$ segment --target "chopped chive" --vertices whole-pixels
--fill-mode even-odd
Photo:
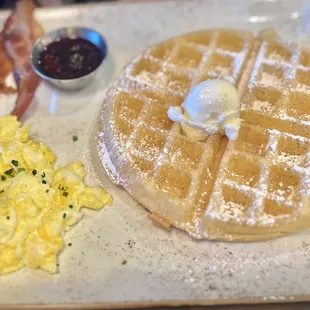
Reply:
[[[40,176],[43,178],[45,178],[46,174],[45,176],[45,172],[42,172],[44,173]]]
[[[63,192],[63,196],[67,197],[68,196],[68,192]]]
[[[59,263],[57,263],[56,265],[58,268],[59,264]]]
[[[67,214],[65,212],[63,215],[63,218],[66,218]]]
[[[72,137],[73,142],[76,142],[78,140],[78,136],[74,135]]]
[[[12,160],[11,163],[16,167],[17,167],[19,163],[18,162],[17,160]]]
[[[72,210],[73,206],[74,205],[69,205],[69,209],[70,207]]]
[[[34,176],[38,173],[37,172],[36,170],[33,170],[32,173]]]
[[[72,245],[72,243],[69,243],[68,246],[71,247]]]
[[[2,182],[3,181],[7,180],[6,179],[6,178],[3,174],[1,177]]]
[[[0,193],[3,193],[4,191],[5,190],[1,190]]]
[[[10,216],[9,216],[6,217],[8,221],[10,218]]]
[[[43,179],[42,182],[42,184],[47,184],[47,181]]]
[[[122,263],[122,265],[125,265],[127,262],[127,260],[123,260]]]
[[[46,192],[47,194],[49,191],[49,189],[47,189]]]
[[[25,168],[18,168],[18,172],[26,171],[25,170]]]
[[[10,175],[13,173],[14,169],[12,168],[4,172],[4,174],[12,176]]]

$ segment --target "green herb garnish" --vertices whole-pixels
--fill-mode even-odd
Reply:
[[[123,265],[127,264],[127,260],[123,260],[122,262],[122,266]]]
[[[72,243],[69,243],[68,246],[71,247],[72,245]]]
[[[69,205],[69,209],[70,207],[72,210],[73,206],[74,205]]]
[[[10,216],[9,216],[6,217],[8,221],[10,218]]]
[[[43,178],[45,178],[46,175],[44,171],[43,174],[40,176]]]
[[[65,212],[63,215],[63,218],[66,218],[67,214]]]
[[[25,168],[18,168],[18,172],[26,171],[25,170]]]
[[[47,181],[43,179],[42,182],[42,184],[47,184]]]
[[[38,173],[37,172],[36,170],[33,170],[32,173],[34,176]]]
[[[1,190],[0,193],[4,193],[4,190]]]
[[[17,160],[12,160],[11,163],[16,167],[18,167],[18,163],[19,164]]]
[[[6,178],[3,174],[1,177],[2,182],[3,181],[7,180],[6,179]]]
[[[72,137],[73,142],[76,142],[78,140],[78,136],[74,135]]]
[[[67,197],[68,196],[68,192],[63,192],[63,196]]]
[[[13,168],[10,169],[4,172],[4,174],[12,176],[12,174],[14,170]]]
[[[46,192],[47,194],[49,191],[49,189],[47,189]]]

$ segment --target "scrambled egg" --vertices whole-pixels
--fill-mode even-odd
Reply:
[[[55,155],[42,143],[35,142],[29,138],[29,126],[21,127],[15,116],[0,117],[0,260],[0,275],[15,271],[25,266],[35,269],[40,268],[54,274],[57,269],[57,255],[64,245],[63,237],[64,233],[81,218],[80,207],[87,207],[97,210],[112,202],[111,196],[102,188],[98,187],[91,188],[82,183],[86,173],[81,162],[77,162],[56,170],[54,169]]]

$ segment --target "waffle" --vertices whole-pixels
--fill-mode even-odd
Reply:
[[[137,57],[124,69],[119,78],[107,93],[101,114],[98,149],[107,174],[114,183],[122,186],[151,212],[151,218],[157,223],[166,228],[174,226],[186,231],[194,238],[234,241],[251,241],[269,239],[310,227],[310,180],[309,176],[310,164],[310,52],[293,44],[284,43],[272,30],[265,31],[257,37],[246,31],[215,29],[188,34],[165,41],[150,48]],[[173,123],[167,116],[168,107],[181,105],[190,88],[204,80],[217,78],[224,79],[236,86],[241,97],[241,117],[243,121],[237,140],[230,142],[225,136],[211,135],[202,143],[186,136],[178,123]]]

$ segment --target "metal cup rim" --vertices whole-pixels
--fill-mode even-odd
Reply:
[[[85,80],[89,77],[90,78],[94,76],[104,62],[108,52],[108,48],[107,46],[106,39],[97,31],[87,27],[71,26],[69,27],[65,27],[57,28],[48,32],[44,34],[36,40],[31,50],[30,57],[30,63],[34,72],[41,78],[50,82],[62,88],[67,88],[63,85],[68,84],[72,85],[75,83],[79,83],[83,80]],[[53,78],[43,73],[34,62],[36,57],[37,59],[39,52],[37,54],[38,46],[44,39],[52,36],[52,35],[64,32],[67,34],[71,30],[77,33],[86,32],[95,33],[100,40],[100,44],[103,46],[100,46],[86,37],[84,36],[79,36],[91,42],[97,46],[100,50],[103,55],[102,60],[100,64],[97,68],[85,75],[77,78],[71,79],[61,79]],[[70,37],[70,35],[60,35],[60,37]],[[51,40],[46,46],[50,43],[56,40]]]

